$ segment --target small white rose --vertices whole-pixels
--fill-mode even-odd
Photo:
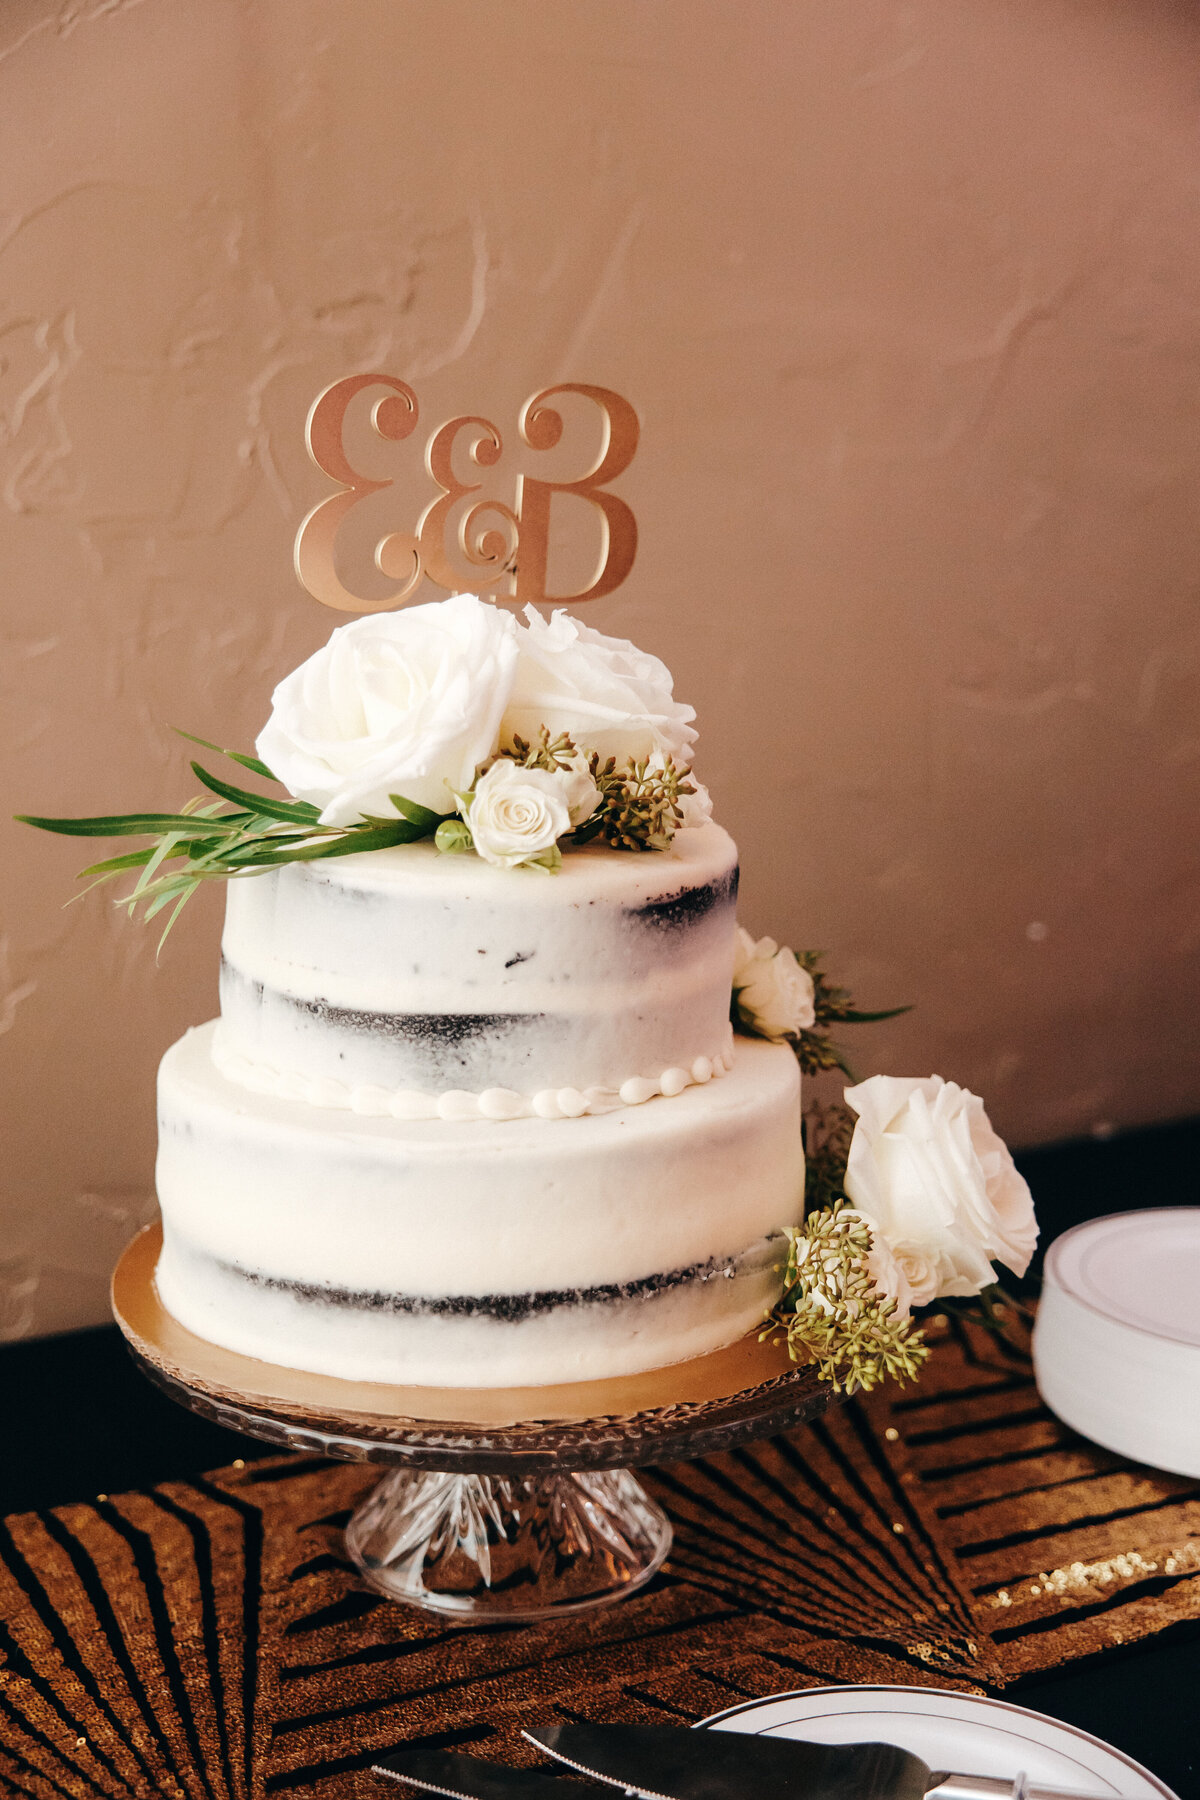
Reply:
[[[877,1076],[845,1091],[846,1102],[858,1115],[848,1157],[844,1191],[854,1207],[876,1228],[910,1286],[913,1306],[923,1306],[942,1296],[973,1296],[994,1281],[993,1258],[1002,1261],[1018,1275],[1025,1273],[1038,1237],[1031,1196],[1003,1141],[995,1134],[979,1097],[937,1076],[923,1080]]]
[[[565,732],[577,743],[598,751],[603,759],[647,758],[656,750],[686,765],[695,739],[694,709],[674,700],[672,676],[661,661],[624,640],[608,637],[557,609],[548,621],[531,606],[525,608],[526,627],[519,631],[520,658],[502,726],[501,744],[510,748],[516,734],[533,743],[542,724],[554,735]]]
[[[510,759],[500,758],[478,780],[466,815],[477,854],[495,866],[512,867],[541,860],[572,827],[568,795],[574,774],[522,768]]]
[[[564,794],[568,808],[572,828],[577,827],[587,821],[595,811],[601,800],[600,791],[592,778],[586,755],[582,752],[577,752],[568,768],[561,771]]]
[[[680,829],[688,829],[701,826],[711,821],[713,816],[713,807],[708,789],[692,776],[688,779],[696,791],[680,796],[679,805],[682,816]]]
[[[736,932],[735,961],[732,987],[738,1010],[748,1030],[776,1042],[812,1027],[815,1021],[813,979],[787,947],[780,948],[770,936],[756,940],[739,925]]]
[[[494,754],[517,663],[518,627],[509,614],[468,594],[393,612],[367,615],[334,631],[327,644],[281,682],[273,692],[271,717],[257,741],[258,754],[291,793],[320,807],[322,824],[346,826],[365,816],[395,817],[389,795],[396,793],[443,815],[454,811],[453,791],[469,788],[477,766]]]

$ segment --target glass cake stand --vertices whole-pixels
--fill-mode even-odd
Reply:
[[[834,1396],[810,1366],[793,1366],[784,1348],[749,1339],[693,1361],[621,1379],[517,1390],[453,1390],[354,1383],[270,1364],[221,1349],[187,1331],[160,1305],[154,1280],[162,1228],[147,1227],[126,1249],[113,1276],[113,1314],[141,1371],[174,1399],[210,1420],[282,1447],[386,1465],[390,1470],[353,1512],[345,1533],[348,1552],[368,1583],[386,1596],[470,1623],[541,1620],[613,1603],[646,1584],[667,1556],[673,1535],[667,1519],[630,1470],[729,1448],[799,1423],[823,1410]]]

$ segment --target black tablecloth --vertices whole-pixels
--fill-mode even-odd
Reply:
[[[113,1327],[102,1327],[49,1340],[5,1346],[0,1352],[0,1514],[54,1506],[153,1484],[266,1453],[264,1446],[209,1425],[173,1405],[137,1376]],[[1187,1800],[1200,1800],[1200,1637],[1194,1624],[1161,1631],[1150,1644],[1105,1654],[1052,1676],[1038,1676],[1007,1690],[1006,1697],[1088,1729],[1142,1761]],[[1200,1128],[1200,1122],[1032,1153],[1020,1159],[1036,1195],[1045,1243],[1082,1218],[1141,1205],[1200,1204]]]

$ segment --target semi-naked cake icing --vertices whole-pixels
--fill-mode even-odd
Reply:
[[[735,948],[736,848],[726,832],[710,820],[677,829],[664,849],[620,850],[603,840],[570,847],[555,874],[438,850],[433,839],[325,861],[299,861],[228,883],[219,1019],[190,1032],[162,1060],[158,1184],[165,1240],[156,1280],[166,1308],[195,1333],[246,1355],[353,1380],[441,1386],[517,1386],[606,1377],[679,1361],[729,1343],[759,1323],[779,1291],[780,1231],[804,1210],[798,1067],[790,1045],[734,1036],[728,1023]]]

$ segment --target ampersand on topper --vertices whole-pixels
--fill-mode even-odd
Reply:
[[[591,468],[571,480],[543,480],[522,470],[516,476],[514,506],[484,492],[484,483],[461,479],[453,465],[460,440],[459,459],[484,472],[497,466],[504,448],[500,431],[488,420],[473,414],[451,419],[431,434],[425,448],[425,468],[439,491],[422,512],[413,534],[390,530],[374,544],[374,561],[380,572],[400,585],[381,599],[366,599],[348,590],[337,573],[335,556],[339,531],[348,514],[365,499],[393,485],[393,480],[365,476],[353,466],[345,445],[346,412],[359,395],[372,387],[386,390],[370,405],[369,426],[380,439],[397,444],[414,435],[419,419],[419,402],[410,385],[387,374],[361,374],[340,379],[322,392],[311,407],[306,426],[306,444],[314,464],[339,484],[339,490],[319,502],[304,519],[295,541],[295,569],[301,584],[320,602],[343,612],[372,612],[395,608],[411,598],[424,576],[445,589],[505,590],[519,602],[576,604],[612,593],[630,573],[637,550],[637,525],[632,509],[608,487],[630,464],[639,443],[639,421],[631,404],[610,389],[583,383],[560,383],[533,395],[521,409],[517,428],[521,442],[535,454],[555,449],[564,435],[563,413],[548,403],[558,395],[580,395],[600,409],[602,444]],[[552,596],[547,590],[552,503],[555,493],[579,496],[597,510],[603,537],[602,552],[592,581],[580,592]],[[454,563],[452,549],[472,570],[468,578]]]

